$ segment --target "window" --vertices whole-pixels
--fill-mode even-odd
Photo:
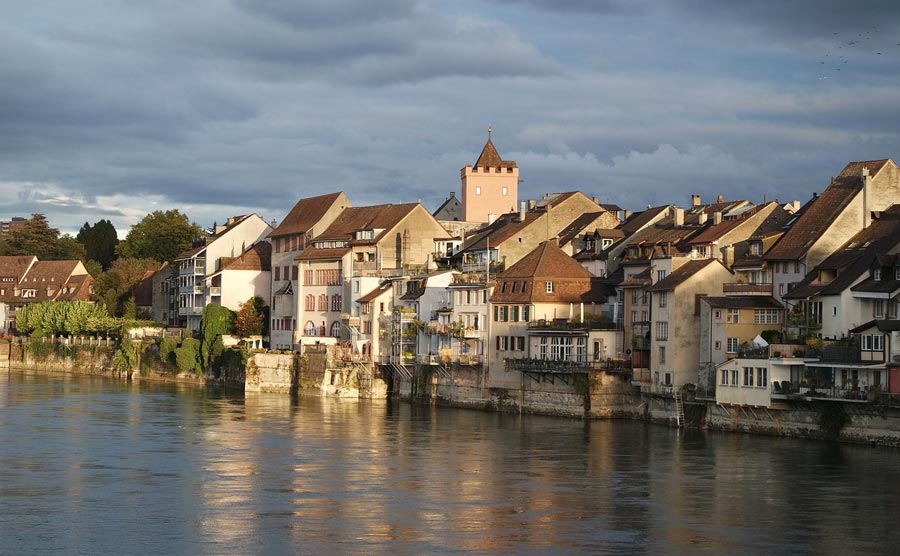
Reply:
[[[480,186],[476,186],[475,190],[475,194],[477,195],[481,195],[481,188]]]
[[[751,367],[743,367],[743,386],[747,387],[748,386],[754,386],[754,369]]]
[[[757,367],[756,370],[756,386],[766,388],[768,387],[767,372],[767,368],[763,367]]]
[[[521,293],[526,293],[526,290],[527,282],[523,282],[522,284]]]
[[[334,294],[331,299],[331,311],[336,312],[340,312],[342,309],[342,296],[339,294]]]
[[[718,341],[718,340],[714,342],[714,350],[719,351],[721,350],[721,341]]]
[[[631,311],[631,322],[633,323],[638,322],[637,320],[637,316],[638,314],[636,310],[632,310],[634,311]]]
[[[880,299],[875,299],[877,300],[873,300],[873,318],[884,318],[884,300]]]
[[[896,267],[895,268],[895,280],[900,280],[900,266]]]
[[[658,270],[657,273],[657,282],[661,281],[662,280],[666,277],[668,271],[664,270]]]
[[[883,351],[884,347],[884,336],[880,334],[876,334],[874,335],[863,335],[861,338],[861,351]]]
[[[530,309],[528,305],[524,305],[522,308],[522,320],[528,322],[529,322],[530,312],[529,308]]]
[[[801,262],[797,261],[794,264],[794,272],[799,274],[800,272],[800,263]]]
[[[280,281],[281,279],[281,268],[277,266],[275,268],[274,280],[276,281]]]
[[[367,302],[363,303],[361,303],[361,305],[360,310],[362,314],[369,314],[371,311],[371,303]]]
[[[880,268],[875,268],[873,272],[873,279],[876,281],[881,281],[882,277],[882,273]]]
[[[331,327],[331,336],[336,338],[340,337],[340,329],[341,325],[339,321],[334,321]]]
[[[665,365],[666,363],[666,346],[659,346],[659,361],[660,365]]]
[[[315,296],[310,294],[305,296],[305,310],[311,311],[315,310]]]
[[[754,312],[754,324],[777,324],[779,321],[778,309],[756,309]]]
[[[739,338],[733,337],[731,338],[727,338],[726,353],[736,353],[738,348],[739,342]]]
[[[317,310],[320,311],[327,311],[328,307],[328,297],[326,294],[322,294],[318,297]]]
[[[740,323],[740,309],[729,309],[727,316],[727,322],[730,323],[736,324]]]
[[[307,321],[305,328],[305,335],[308,336],[316,336],[316,328],[315,324],[311,321]]]
[[[778,293],[779,296],[783,296],[785,292],[785,285],[786,284],[783,283],[779,284]]]
[[[312,285],[313,283],[313,271],[311,270],[305,270],[304,273],[304,284],[308,285]]]
[[[503,196],[507,196],[508,194],[508,188],[507,186],[503,186],[502,189],[502,194]]]
[[[717,320],[721,320],[722,316],[722,311],[720,310],[715,310],[714,313],[714,319]]]
[[[632,292],[632,303],[635,304],[639,304],[641,295],[639,289],[633,289]]]
[[[738,384],[739,371],[737,369],[733,369],[732,371],[731,369],[731,380],[730,384],[733,386],[737,386]]]
[[[509,284],[505,281],[504,281],[501,286],[501,293],[505,293],[507,289],[507,284]]]
[[[720,384],[723,385],[728,385],[728,370],[723,369],[720,373]]]
[[[515,337],[515,350],[518,351],[524,351],[525,349],[525,337],[523,336],[519,336]]]
[[[545,283],[546,293],[553,293],[554,291],[554,286],[552,281],[546,281]]]
[[[365,334],[371,335],[372,333],[372,322],[367,320],[363,322],[362,333]]]
[[[667,292],[663,291],[658,293],[658,305],[661,309],[662,308],[667,306]]]
[[[665,321],[657,321],[657,330],[656,339],[663,341],[667,340],[668,332],[668,323]]]
[[[298,273],[299,269],[297,265],[294,265],[292,268],[292,278],[293,280],[297,280],[298,278]]]

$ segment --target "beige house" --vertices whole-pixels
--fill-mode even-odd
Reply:
[[[780,300],[811,270],[858,232],[870,224],[874,215],[887,209],[900,198],[900,170],[891,159],[850,162],[831,183],[820,196],[816,196],[799,211],[796,221],[789,222],[790,227],[775,245],[763,256],[772,277],[773,295]]]
[[[591,360],[610,356],[610,346],[616,346],[615,337],[609,338],[600,330],[609,330],[614,323],[603,327],[592,316],[613,292],[576,261],[566,254],[553,242],[543,242],[529,254],[497,277],[490,299],[489,382],[492,386],[514,386],[521,383],[521,373],[508,370],[525,371],[515,360],[534,360],[553,361],[560,365],[575,364],[585,365]]]
[[[297,326],[297,304],[294,292],[297,286],[298,264],[295,257],[310,244],[311,239],[331,225],[342,211],[352,205],[344,192],[336,192],[318,196],[300,199],[282,221],[267,237],[272,246],[271,255],[270,290],[272,294],[269,303],[271,315],[270,332],[270,346],[281,349],[290,348],[294,345],[294,331]]]
[[[296,286],[293,290],[298,318],[292,333],[292,345],[336,342],[340,339],[351,339],[351,331],[342,326],[342,317],[351,315],[356,301],[370,293],[379,279],[411,272],[424,272],[432,257],[435,238],[450,236],[420,203],[379,205],[364,207],[349,207],[343,210],[331,225],[315,236],[307,247],[296,256],[298,271]],[[351,277],[370,279],[352,281]]]
[[[721,295],[723,284],[732,280],[731,272],[717,259],[691,260],[671,271],[671,259],[656,259],[651,277],[653,284],[648,289],[651,295],[650,356],[650,368],[652,389],[665,391],[685,384],[698,382],[700,346],[699,331],[701,297]]]
[[[87,271],[81,261],[72,260],[66,261],[40,261],[34,255],[15,256],[0,256],[0,330],[4,333],[15,330],[15,311],[25,305],[47,301],[65,301],[88,300],[93,292],[93,278]]]

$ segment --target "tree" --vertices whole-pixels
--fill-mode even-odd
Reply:
[[[152,259],[136,259],[128,257],[120,257],[113,262],[109,269],[95,278],[94,287],[94,298],[105,304],[111,315],[121,316],[127,308],[127,300],[132,296],[134,289],[148,271],[155,271],[159,269],[159,263]],[[136,316],[136,306],[134,312]]]
[[[113,225],[109,220],[100,220],[92,226],[86,221],[75,238],[84,246],[86,252],[85,258],[99,262],[104,270],[108,269],[112,263],[115,257],[115,250],[118,243],[117,231]]]
[[[204,237],[205,231],[195,223],[190,223],[187,216],[176,209],[166,211],[155,211],[149,214],[131,228],[126,237],[116,248],[116,252],[119,256],[135,258],[150,258],[160,262],[172,262],[177,255],[191,247],[194,241]]]
[[[225,334],[229,334],[233,329],[234,317],[234,313],[230,310],[217,303],[210,303],[204,308],[202,316],[200,331],[201,335],[200,358],[203,368],[209,368],[212,360],[211,355],[216,339]]]
[[[234,326],[235,335],[242,339],[264,334],[265,317],[264,313],[260,310],[263,302],[261,298],[257,296],[242,303],[235,317]]]
[[[0,243],[0,255],[35,255],[41,260],[65,260],[82,259],[84,255],[84,247],[68,234],[60,237],[59,230],[51,227],[43,214],[35,213],[30,220],[25,221],[21,228],[11,231]]]

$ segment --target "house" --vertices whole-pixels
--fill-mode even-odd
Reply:
[[[690,260],[677,267],[673,258],[654,259],[650,278],[653,283],[647,290],[651,295],[650,356],[651,389],[664,391],[690,383],[706,384],[705,376],[701,376],[699,361],[700,351],[699,324],[701,297],[721,295],[723,283],[731,281],[732,273],[717,259],[702,259]]]
[[[177,256],[174,263],[178,270],[177,280],[179,295],[178,313],[180,325],[192,330],[199,330],[204,306],[213,302],[223,304],[223,294],[220,286],[213,286],[213,278],[225,265],[242,256],[254,245],[268,236],[272,229],[258,214],[230,217],[225,225],[216,227],[201,243]],[[234,310],[238,310],[238,304],[227,308]],[[242,289],[241,295],[248,292]]]
[[[514,161],[504,161],[491,141],[491,129],[489,128],[488,139],[474,165],[468,165],[460,170],[462,195],[461,204],[462,221],[491,223],[502,214],[515,211],[518,203],[519,169]]]
[[[80,261],[40,261],[33,255],[26,256],[0,256],[0,328],[4,333],[15,331],[15,311],[25,305],[47,301],[88,301],[93,291],[93,278]]]
[[[312,238],[329,227],[346,208],[352,206],[345,193],[335,192],[322,195],[300,199],[268,237],[271,246],[271,298],[268,302],[270,307],[270,346],[280,349],[289,349],[295,344],[294,337],[298,319],[296,299],[294,293],[297,285],[298,267],[295,257],[310,244]]]
[[[548,194],[529,208],[521,207],[519,212],[504,214],[489,225],[470,234],[455,258],[462,266],[463,271],[483,269],[488,260],[498,269],[508,268],[533,250],[542,242],[555,238],[565,230],[571,229],[572,239],[587,229],[614,228],[619,224],[617,214],[602,210],[596,202],[579,191]],[[585,214],[592,215],[583,220]]]
[[[437,221],[462,221],[462,204],[456,197],[455,192],[451,191],[449,196],[432,214]]]
[[[315,236],[307,247],[294,258],[299,264],[295,290],[295,309],[298,319],[291,338],[292,345],[336,342],[341,338],[349,339],[349,335],[342,332],[341,320],[343,313],[350,313],[356,301],[373,290],[383,277],[398,277],[410,272],[424,272],[432,259],[435,238],[450,236],[420,203],[345,208],[331,225]]]
[[[728,267],[732,266],[735,247],[745,242],[758,233],[779,228],[788,221],[792,214],[777,202],[773,201],[764,204],[743,206],[727,214],[717,224],[714,217],[713,224],[692,238],[688,242],[692,255],[696,258],[712,257],[721,259]]]
[[[174,327],[179,323],[178,314],[179,290],[176,279],[178,270],[174,265],[165,262],[162,267],[152,275],[151,317],[153,321]]]
[[[552,361],[562,369],[573,365],[588,366],[590,361],[605,361],[616,356],[615,346],[619,345],[615,324],[598,318],[596,309],[615,293],[551,241],[542,243],[530,253],[497,277],[490,299],[489,383],[495,386],[514,386],[521,383],[520,373],[532,370],[527,361]]]
[[[776,331],[780,337],[784,320],[784,307],[771,296],[741,295],[743,296],[709,296],[701,298],[699,337],[700,352],[699,361],[701,367],[712,368],[729,359],[740,357],[749,357],[758,352],[765,358],[768,353],[768,342],[755,342],[766,331]],[[711,391],[716,384],[698,384]]]
[[[242,304],[255,297],[259,297],[265,301],[271,299],[271,257],[272,245],[265,241],[259,241],[235,257],[222,258],[219,270],[207,276],[207,284],[211,299],[226,307],[235,311],[239,310]]]
[[[885,210],[900,197],[900,170],[891,159],[849,162],[819,197],[814,195],[810,203],[798,212],[797,221],[789,222],[790,227],[773,247],[763,256],[772,276],[774,295],[781,300],[796,283],[800,282],[809,271],[817,266],[855,234],[869,225],[873,215]]]

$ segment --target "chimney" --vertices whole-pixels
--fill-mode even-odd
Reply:
[[[526,217],[526,202],[522,201],[520,204],[519,222],[524,222]]]
[[[684,225],[684,209],[679,207],[674,207],[674,225],[679,227]]]
[[[528,202],[528,210],[530,211],[535,209],[536,207],[536,201],[532,199],[529,199]]]
[[[724,201],[724,196],[720,194],[717,198],[717,203],[723,203]]]
[[[734,245],[729,245],[719,250],[721,251],[722,259],[723,264],[728,268],[731,269],[734,263]]]
[[[625,220],[626,220],[632,216],[632,211],[627,209],[624,212],[624,216]]]
[[[871,191],[870,191],[872,179],[868,168],[864,167],[861,172],[861,175],[863,183],[863,228],[867,228],[871,223],[871,208],[870,203]]]
[[[691,205],[692,207],[696,207],[701,205],[701,196],[698,194],[692,194],[691,199]]]
[[[716,211],[713,216],[714,216],[714,220],[713,218],[714,225],[717,225],[721,223],[722,219],[722,212],[720,211]]]
[[[600,205],[598,197],[594,196],[593,198],[592,196],[592,200],[595,204]]]
[[[705,225],[707,221],[707,214],[704,212],[700,212],[698,215],[698,224],[701,226]]]

